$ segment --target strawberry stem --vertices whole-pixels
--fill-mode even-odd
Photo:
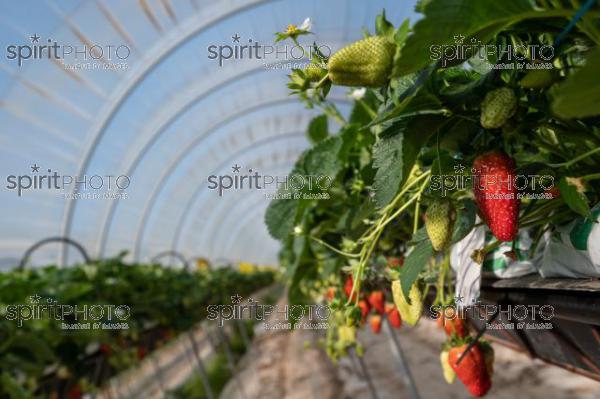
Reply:
[[[328,73],[316,84],[315,88],[319,88],[329,79],[329,75]]]
[[[338,249],[324,241],[316,237],[312,236],[310,236],[311,239],[315,241],[329,249],[341,255],[352,258],[356,258],[360,257],[360,254],[349,253]]]
[[[482,265],[483,261],[488,253],[499,247],[503,242],[498,240],[497,240],[489,244],[483,248],[482,249],[473,251],[471,258],[477,263]]]
[[[594,173],[596,174],[591,174],[580,177],[580,179],[587,180],[591,180],[600,178],[600,173]]]
[[[416,177],[412,172],[404,187],[394,198],[391,202],[380,211],[380,216],[374,224],[358,241],[362,246],[359,257],[358,265],[354,277],[354,283],[347,305],[349,305],[354,294],[360,292],[360,285],[367,263],[370,259],[378,241],[386,226],[413,203],[418,199],[427,186],[431,171],[428,171]],[[394,211],[395,208],[402,197],[411,188],[422,180],[424,180],[416,194],[413,194],[404,204]],[[358,301],[358,295],[356,295],[356,301]]]
[[[371,108],[365,101],[361,100],[356,100],[356,102],[362,106],[372,119],[375,119],[377,116],[378,115],[376,111]]]
[[[566,162],[561,163],[549,164],[547,165],[550,167],[556,168],[561,167],[568,167],[592,155],[596,153],[600,152],[600,147],[598,147],[585,153]]]

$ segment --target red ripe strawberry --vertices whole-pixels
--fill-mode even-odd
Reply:
[[[518,228],[518,214],[520,201],[517,197],[518,192],[515,183],[515,161],[506,154],[500,151],[491,151],[476,158],[473,165],[475,182],[475,199],[483,219],[497,239],[501,241],[511,241],[515,238]]]
[[[381,326],[382,320],[381,316],[379,314],[375,314],[370,316],[369,321],[372,330],[375,334],[379,334],[381,330]]]
[[[70,399],[81,399],[83,394],[82,390],[80,386],[81,385],[76,384],[70,388],[67,394],[67,398]]]
[[[468,327],[464,319],[451,308],[448,309],[452,309],[451,315],[447,316],[447,313],[441,312],[438,321],[438,326],[443,327],[447,336],[450,337],[454,334],[460,338],[465,338],[468,334]]]
[[[404,257],[390,257],[387,259],[387,263],[390,268],[395,269],[399,268],[403,265],[404,261]]]
[[[171,340],[174,336],[174,332],[172,329],[168,328],[169,329],[164,330],[162,334],[163,339],[166,341],[167,341]]]
[[[106,356],[110,356],[112,353],[112,348],[109,344],[105,343],[101,343],[103,344],[100,344],[100,349],[99,347],[100,352]]]
[[[370,307],[368,303],[364,300],[360,300],[358,303],[358,305],[361,310],[362,323],[366,322],[366,318],[370,310]]]
[[[547,190],[544,192],[550,196],[550,199],[554,199],[560,197],[560,191],[558,187],[553,187],[548,190]]]
[[[344,286],[344,291],[347,297],[349,298],[351,294],[354,282],[353,279],[352,275],[349,275],[346,280]],[[357,293],[355,292],[351,300],[355,301],[357,297]]]
[[[457,362],[463,352],[464,352],[468,345],[464,345],[450,348],[448,360],[451,367],[456,372],[457,376],[471,394],[476,397],[481,397],[485,395],[491,387],[491,381],[487,369],[484,356],[480,349],[479,345],[474,345],[458,365]]]
[[[371,307],[378,313],[382,315],[385,313],[385,297],[383,292],[378,290],[377,291],[370,292],[372,293],[368,296],[368,302]]]
[[[145,358],[147,354],[147,349],[144,347],[141,346],[137,348],[137,358],[141,360]]]
[[[336,290],[335,287],[328,287],[328,288],[324,295],[324,299],[327,301],[332,301],[335,295]]]
[[[463,319],[462,319],[457,316],[453,319],[446,318],[444,328],[446,333],[449,337],[454,334],[461,338],[465,338],[468,334],[468,330],[466,324]]]
[[[400,314],[397,308],[392,304],[386,303],[385,308],[385,309],[389,323],[395,328],[401,328],[402,322]]]
[[[441,329],[444,328],[445,319],[443,311],[438,311],[437,314],[438,316],[436,322],[437,327]]]

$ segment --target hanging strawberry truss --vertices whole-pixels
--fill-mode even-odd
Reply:
[[[375,20],[375,32],[327,57],[316,49],[309,66],[291,72],[288,88],[310,107],[323,110],[309,125],[307,134],[312,146],[299,157],[290,175],[327,176],[330,182],[326,197],[318,196],[323,187],[283,188],[280,198],[272,201],[265,216],[270,235],[282,242],[280,260],[290,280],[289,302],[300,305],[325,298],[333,311],[326,346],[333,359],[345,355],[350,348],[360,351],[355,330],[367,322],[378,333],[382,316],[391,321],[390,312],[398,312],[401,323],[415,325],[423,313],[425,296],[432,294],[432,305],[451,305],[455,303],[450,257],[451,247],[480,226],[484,226],[492,238],[470,255],[479,263],[503,243],[513,246],[504,256],[514,257],[519,233],[526,231],[532,240],[531,254],[544,241],[544,235],[577,218],[592,218],[592,207],[600,201],[600,87],[597,75],[600,65],[600,9],[592,2],[581,7],[577,2],[515,0],[508,3],[489,0],[433,0],[420,2],[416,9],[424,16],[412,26],[405,20],[396,27],[382,14]],[[483,396],[491,386],[491,347],[482,341],[473,344],[472,333],[460,317],[449,320],[438,317],[448,336],[441,358],[447,382],[453,381],[455,373],[472,395]],[[328,97],[335,86],[349,86],[354,105],[346,118]],[[329,126],[340,126],[337,132],[329,132]]]

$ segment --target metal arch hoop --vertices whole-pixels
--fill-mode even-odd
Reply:
[[[151,262],[158,262],[162,258],[169,256],[174,257],[180,260],[183,264],[186,271],[190,271],[190,266],[189,262],[180,252],[171,250],[167,250],[167,251],[160,252],[160,253],[151,258]]]
[[[250,214],[242,219],[240,221],[238,218],[239,223],[237,223],[236,229],[232,231],[230,235],[228,240],[224,244],[222,247],[225,248],[225,253],[227,253],[229,249],[236,242],[237,238],[250,221],[254,221],[258,217],[256,213],[254,214]],[[210,248],[210,252],[213,252],[213,249],[217,247],[213,243]],[[244,209],[250,208],[254,207],[255,203],[250,204],[252,205]],[[260,199],[264,201],[263,197]],[[215,238],[217,235],[215,233]],[[293,162],[289,164],[293,164]]]
[[[134,159],[130,164],[125,174],[130,176],[134,173],[142,159],[154,144],[181,115],[202,100],[214,93],[214,90],[208,89],[201,92],[200,95],[194,98],[189,102],[185,104],[172,115],[157,129],[149,140],[138,153]],[[103,256],[106,249],[108,235],[117,206],[120,202],[118,197],[110,203],[109,208],[102,222],[100,242],[99,243],[97,252],[99,257]],[[243,73],[216,85],[219,90],[246,77],[254,74],[258,72],[262,72],[264,68],[256,68]],[[200,136],[193,141],[189,146],[194,146],[198,144],[210,135]],[[226,120],[212,126],[212,129],[216,129],[225,124],[230,122],[230,120]],[[209,132],[208,128],[202,132]]]
[[[203,130],[203,133],[208,132],[209,134],[199,136],[186,146],[186,150],[169,166],[169,172],[161,177],[158,187],[164,182],[175,169],[179,162],[181,162],[193,148],[200,144],[210,136],[211,130],[216,130],[242,116],[247,114],[275,104],[294,103],[298,101],[288,97],[282,100],[268,102],[251,107],[242,112],[233,115],[214,124],[210,128]],[[166,132],[166,129],[185,112],[198,103],[214,93],[214,90],[207,89],[185,104],[166,120],[154,133],[150,139],[139,152],[131,163],[125,174],[131,176],[137,168],[145,155],[162,134]],[[118,197],[109,204],[109,210],[105,215],[101,224],[101,235],[97,250],[98,257],[103,257],[106,247],[109,232],[117,206],[120,202]],[[215,85],[219,90],[242,79],[265,70],[265,68],[262,67],[246,71],[229,79],[222,83]],[[153,201],[158,193],[155,189],[144,207],[142,219],[147,216],[148,202]],[[348,99],[342,98],[335,101],[343,103],[351,103]],[[137,230],[136,237],[140,234],[140,229]],[[138,253],[138,249],[134,249],[134,254]]]
[[[174,43],[159,54],[136,76],[128,82],[128,86],[124,90],[112,103],[109,110],[92,135],[93,139],[88,147],[81,163],[78,169],[78,175],[82,175],[87,168],[98,144],[104,133],[106,128],[112,121],[117,111],[122,104],[146,76],[165,60],[165,56],[170,54],[181,46],[192,37],[230,17],[270,2],[279,1],[277,0],[258,0],[255,2],[241,6],[232,10],[228,10],[218,17],[211,21],[201,26],[196,27],[179,38],[175,39]],[[63,237],[67,237],[71,234],[72,220],[77,201],[72,201],[67,203],[64,221],[62,229],[63,233]],[[67,258],[67,252],[65,247],[59,256],[59,263],[63,265]],[[73,188],[73,194],[76,188]]]
[[[208,248],[209,249],[206,251],[207,257],[215,251],[212,250],[216,247],[214,243],[218,236],[218,234],[212,234]],[[211,218],[206,220],[205,226],[209,227],[213,226],[207,221],[214,219],[217,215],[221,215],[220,208],[218,212],[215,208],[211,214]],[[289,159],[283,162],[276,164],[278,167],[282,166],[289,167],[293,166],[295,160],[289,160]],[[252,202],[250,206],[247,206],[241,209],[245,210],[254,208],[255,202]],[[232,212],[225,216],[225,218],[231,217],[234,213]],[[230,238],[236,234],[237,233],[230,234]],[[264,201],[263,197],[260,201]],[[223,223],[219,225],[224,226]]]
[[[189,144],[185,148],[174,160],[168,167],[155,186],[153,190],[145,204],[135,237],[136,237],[136,243],[134,249],[134,257],[139,257],[139,246],[140,238],[145,230],[148,222],[148,218],[154,206],[156,199],[162,191],[165,183],[174,172],[183,160],[214,131],[227,124],[247,114],[276,105],[295,102],[293,99],[288,98],[286,99],[273,101],[265,103],[249,108],[226,119],[221,121],[210,128],[209,133],[205,135],[199,136]],[[104,249],[104,241],[105,237],[103,235],[103,251]]]
[[[206,187],[200,184],[195,191],[190,197],[190,199],[186,205],[178,221],[174,236],[172,242],[171,249],[175,251],[178,246],[179,241],[186,216],[192,208],[198,196],[203,192]],[[232,159],[255,147],[257,143],[256,142],[254,147],[246,147],[241,151],[234,154],[220,164],[214,171],[220,170],[232,161]],[[272,137],[267,140],[263,140],[259,145],[283,138],[288,138],[292,136],[303,136],[305,132],[297,132],[285,135],[281,135]]]
[[[146,228],[148,217],[154,205],[156,199],[164,186],[164,184],[174,172],[179,164],[199,145],[215,130],[243,116],[256,111],[276,105],[291,103],[298,103],[293,99],[287,98],[256,105],[229,117],[217,123],[208,129],[209,134],[199,136],[191,142],[185,146],[184,151],[179,154],[169,166],[166,171],[161,177],[149,197],[145,204],[137,231],[135,237],[134,258],[138,258],[140,249],[138,244],[141,240],[140,238],[143,234]],[[109,227],[103,226],[100,256],[104,253]],[[350,102],[345,99],[340,99],[335,102]],[[112,214],[116,206],[111,205]],[[111,213],[111,222],[113,216]]]
[[[243,230],[249,223],[253,222],[257,219],[257,215],[256,214],[248,217],[243,220],[239,225],[239,226],[233,234],[232,234],[230,239],[226,246],[224,244],[223,248],[229,248],[237,241],[238,237]]]
[[[241,220],[237,225],[236,229],[231,233],[229,238],[227,242],[224,242],[223,248],[227,250],[236,242],[238,237],[243,230],[248,224],[250,221],[254,221],[258,216],[258,214],[250,214]],[[213,250],[211,247],[211,251]]]
[[[222,214],[220,209],[224,207],[227,202],[222,202],[221,205],[212,210],[211,214],[209,216],[205,221],[204,226],[211,227],[215,220],[220,220],[219,218]],[[213,235],[209,238],[210,242],[208,247],[210,252],[215,246],[213,243],[217,235]],[[295,159],[292,160],[288,158],[284,160],[286,165],[291,165],[293,166]],[[188,213],[189,213],[193,210],[189,208]],[[284,162],[276,164],[279,165],[284,164]],[[209,229],[205,229],[205,231],[210,231]],[[196,202],[199,197],[199,194],[197,199],[196,197]],[[209,255],[209,253],[206,254]]]
[[[17,270],[23,270],[32,253],[39,248],[44,245],[50,243],[56,242],[60,242],[74,246],[80,253],[84,259],[87,264],[91,260],[83,246],[71,238],[65,237],[55,236],[57,237],[50,237],[39,241],[34,244],[26,250],[22,257]],[[64,246],[66,249],[67,245]]]
[[[259,216],[255,214],[256,215],[249,216],[244,219],[239,225],[235,232],[234,231],[232,235],[228,242],[224,246],[223,244],[223,248],[230,248],[237,242],[238,238],[244,229],[251,223],[257,222],[257,218],[258,219],[260,220]]]

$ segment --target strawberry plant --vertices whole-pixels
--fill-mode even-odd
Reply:
[[[135,365],[151,352],[178,334],[186,331],[207,317],[207,304],[230,303],[230,296],[235,294],[245,296],[274,282],[274,271],[257,269],[249,273],[228,268],[195,272],[144,264],[125,264],[120,257],[66,268],[48,267],[0,273],[0,397],[15,398],[80,397],[82,392],[93,392],[109,377]],[[83,306],[104,305],[126,305],[130,310],[126,329],[96,329],[64,330],[62,323],[75,323],[74,315],[66,315],[64,320],[53,317],[46,311],[43,317],[25,318],[21,325],[8,317],[10,307],[15,305],[32,306],[31,295],[42,297],[41,306],[49,299],[56,300],[58,304]],[[97,321],[105,323],[109,322],[106,316]]]
[[[376,19],[375,32],[327,57],[317,54],[321,69],[318,81],[301,70],[293,70],[288,87],[309,107],[323,110],[308,130],[312,146],[300,156],[290,174],[327,176],[332,183],[326,199],[315,199],[316,188],[281,189],[295,195],[271,201],[265,221],[271,235],[281,242],[280,262],[290,279],[289,295],[290,303],[306,303],[323,297],[325,290],[336,286],[338,295],[329,302],[333,311],[326,349],[333,357],[344,355],[351,346],[359,349],[354,330],[366,321],[369,293],[380,292],[393,299],[403,321],[414,326],[423,312],[423,300],[430,288],[436,288],[434,304],[449,305],[453,302],[449,255],[451,247],[481,225],[495,236],[471,255],[480,263],[504,241],[515,247],[519,231],[532,237],[532,254],[546,234],[574,219],[592,218],[591,207],[600,201],[600,100],[600,90],[595,73],[600,66],[599,6],[578,13],[577,3],[518,0],[506,4],[492,0],[434,0],[420,2],[416,10],[424,15],[412,28],[407,20],[395,26],[382,14]],[[358,86],[350,93],[355,103],[349,115],[345,117],[327,97],[332,86]],[[457,367],[456,372],[473,394],[482,395],[489,389],[490,376],[480,370],[472,378]],[[448,328],[450,335],[466,338],[465,326],[461,322]],[[516,176],[544,176],[545,184],[530,179],[515,185]],[[467,361],[481,369],[482,354],[470,354]],[[339,126],[338,132],[331,135],[324,118]],[[442,359],[455,358],[456,349],[449,349]],[[479,51],[473,43],[500,51]],[[371,316],[371,327],[377,331],[378,319]],[[451,372],[445,367],[446,379],[451,380]],[[388,259],[403,259],[393,264]]]

